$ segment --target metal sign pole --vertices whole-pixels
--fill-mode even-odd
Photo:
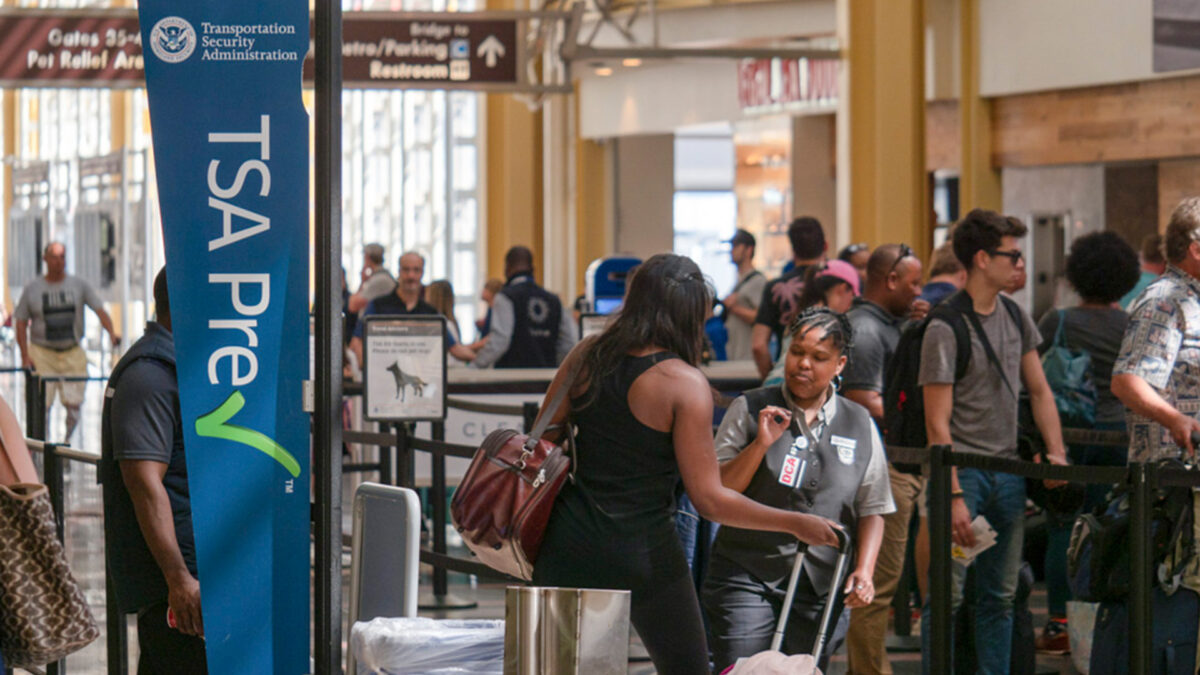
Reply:
[[[314,599],[315,618],[314,653],[314,673],[331,675],[342,672],[341,584],[342,520],[341,467],[342,337],[340,279],[341,229],[342,17],[340,0],[317,0],[315,11],[315,142],[316,290],[315,381],[313,425],[314,444],[313,477],[317,503]]]

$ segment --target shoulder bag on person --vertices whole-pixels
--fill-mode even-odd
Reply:
[[[70,572],[57,532],[56,520],[45,485],[39,484],[26,448],[10,411],[5,406],[0,417],[0,475],[0,650],[8,668],[31,668],[60,660],[95,640],[99,635],[99,630],[82,592]],[[11,435],[15,426],[18,436]]]
[[[510,429],[498,429],[490,433],[481,444],[451,502],[452,521],[466,544],[482,562],[499,571],[526,580],[531,577],[554,502],[569,473],[571,462],[562,448],[542,438],[550,421],[564,401],[582,366],[582,359],[577,359],[560,387],[539,416],[529,436]],[[565,444],[571,444],[571,428],[564,429]]]

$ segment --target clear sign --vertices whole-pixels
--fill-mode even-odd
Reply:
[[[443,421],[446,413],[446,330],[444,317],[432,315],[402,316],[375,315],[367,317],[364,329],[364,416],[371,421]]]

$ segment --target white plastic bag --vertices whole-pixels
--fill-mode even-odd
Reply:
[[[350,647],[357,663],[358,675],[407,675],[416,673],[443,675],[503,675],[505,624],[503,620],[438,620],[426,618],[377,618],[366,622],[356,622],[351,629]]]

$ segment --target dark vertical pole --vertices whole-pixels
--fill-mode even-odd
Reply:
[[[930,560],[931,625],[930,654],[931,664],[930,673],[951,673],[951,614],[952,610],[951,591],[951,557],[950,515],[951,467],[947,462],[951,448],[945,445],[931,446],[931,465],[929,493],[929,516],[931,547]]]
[[[65,540],[63,463],[56,444],[46,443],[43,450],[43,478],[55,518],[58,539],[62,544]]]
[[[342,300],[340,290],[341,217],[342,51],[342,20],[340,0],[316,0],[314,23],[315,77],[315,143],[316,299],[314,443],[314,484],[317,506],[314,597],[315,619],[314,654],[315,674],[330,675],[342,673],[341,558],[342,547],[341,426],[342,385]]]
[[[393,484],[400,487],[413,488],[413,474],[411,470],[412,463],[410,461],[411,451],[407,442],[409,431],[408,423],[401,422],[396,425],[395,469],[395,480]]]
[[[432,470],[432,479],[430,493],[432,508],[433,530],[432,535],[433,549],[436,553],[443,554],[447,553],[446,534],[447,514],[445,456],[439,453],[431,454]],[[439,565],[434,567],[433,576],[433,593],[435,598],[444,597],[448,591],[448,575],[445,567]],[[432,438],[437,441],[445,441],[444,422],[433,422],[432,427]]]
[[[121,611],[116,601],[111,576],[106,571],[105,587],[106,611],[107,675],[128,675],[128,639],[126,617]]]
[[[1131,551],[1130,636],[1130,672],[1136,675],[1142,675],[1150,672],[1152,648],[1152,594],[1151,514],[1155,475],[1153,465],[1139,462],[1130,464],[1130,475],[1132,483],[1130,530],[1132,541]]]
[[[64,542],[64,489],[62,460],[58,453],[56,445],[47,443],[43,447],[43,480],[47,488],[47,492],[55,519],[57,537],[60,544]],[[64,675],[66,671],[64,660],[47,664],[46,675]]]
[[[379,455],[379,482],[388,485],[394,485],[395,483],[393,464],[393,454],[396,448],[386,445],[382,445],[378,447]],[[382,434],[386,429],[386,426],[381,424],[379,430]]]
[[[30,439],[46,440],[46,413],[44,381],[34,372],[26,369],[25,376],[26,410],[26,433]]]

